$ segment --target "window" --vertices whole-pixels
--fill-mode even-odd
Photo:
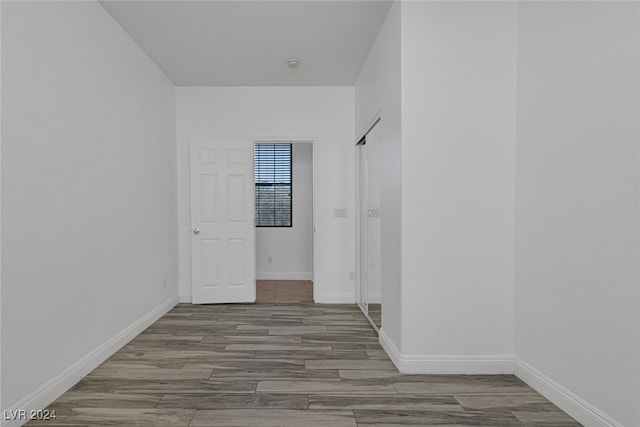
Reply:
[[[255,191],[255,211],[256,217],[255,222],[257,227],[292,227],[292,148],[291,144],[276,143],[272,144],[254,144]]]

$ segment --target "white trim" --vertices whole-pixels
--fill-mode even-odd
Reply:
[[[179,303],[187,303],[191,304],[192,302],[192,293],[190,292],[186,293],[179,293],[178,298]]]
[[[509,374],[513,374],[513,357],[509,355],[402,355],[400,362],[400,372],[408,374],[455,374],[478,375]]]
[[[470,375],[479,374],[512,374],[514,369],[513,356],[509,355],[403,355],[382,328],[379,332],[379,342],[391,360],[400,372],[406,374],[466,374]]]
[[[578,421],[587,427],[624,427],[623,425],[604,413],[600,410],[526,362],[518,358],[515,358],[515,375],[557,406]]]
[[[175,306],[178,302],[178,296],[173,296],[130,325],[94,350],[86,355],[49,381],[6,410],[15,413],[23,409],[28,414],[32,411],[41,410],[45,408],[116,352]],[[28,420],[7,420],[3,419],[0,425],[4,427],[22,426]]]
[[[442,374],[446,373],[461,374],[506,374],[513,373],[519,378],[576,420],[587,427],[625,427],[597,408],[529,364],[519,359],[509,355],[476,355],[472,356],[464,355],[431,356],[415,355],[403,355],[382,328],[379,332],[379,342],[391,360],[401,373],[412,374]]]
[[[312,280],[313,276],[311,272],[256,272],[256,279],[259,280]]]
[[[367,299],[367,303],[372,304],[381,304],[382,302],[382,297],[381,292],[368,292]]]
[[[314,294],[314,303],[333,304],[355,304],[355,292],[346,292],[342,293],[338,292],[331,292],[325,293],[319,292],[321,293]]]
[[[398,370],[402,372],[400,369],[402,355],[399,350],[396,346],[394,342],[388,336],[383,328],[380,328],[378,333],[379,337],[379,342],[382,347]]]
[[[369,133],[378,123],[381,119],[381,110],[378,110],[371,120],[367,125],[364,132],[358,134],[356,135],[361,135],[354,140],[354,145],[357,145],[359,141]]]

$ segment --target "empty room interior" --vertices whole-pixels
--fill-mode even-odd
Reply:
[[[387,425],[639,427],[640,415],[640,3],[623,1],[327,1],[1,1],[1,140],[0,425],[343,426]]]

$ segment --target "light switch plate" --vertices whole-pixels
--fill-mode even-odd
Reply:
[[[347,209],[345,208],[338,208],[334,209],[334,217],[347,217]]]

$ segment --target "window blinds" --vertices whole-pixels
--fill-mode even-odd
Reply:
[[[255,200],[256,226],[263,227],[292,227],[292,148],[291,144],[276,143],[266,144],[261,143],[254,146],[255,190]]]

